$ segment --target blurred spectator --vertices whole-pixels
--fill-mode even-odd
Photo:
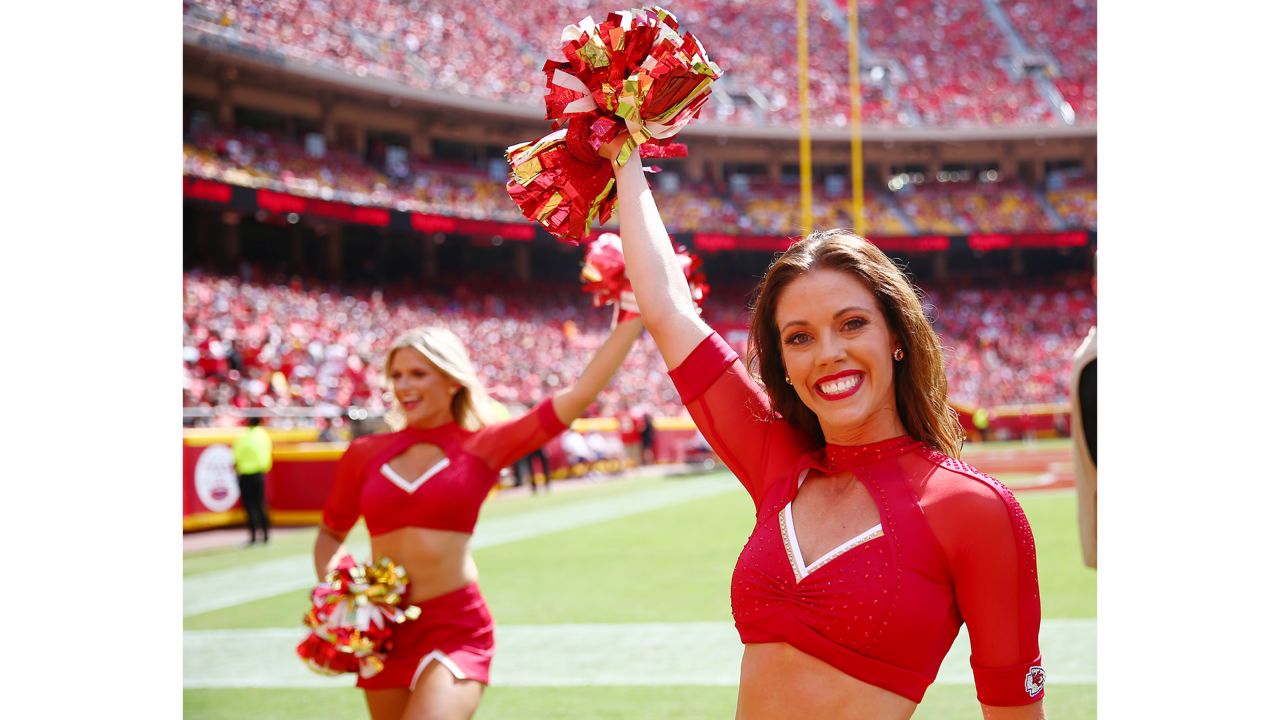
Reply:
[[[543,477],[544,489],[549,493],[551,485],[551,474],[549,461],[543,449],[539,448],[533,452],[517,461],[513,469],[515,478],[514,487],[522,487],[527,479],[531,493],[536,494],[538,491],[537,474],[534,469],[533,462],[536,458],[539,463],[539,471]]]
[[[233,455],[241,498],[247,518],[250,535],[249,545],[256,544],[260,532],[263,544],[269,543],[269,521],[265,497],[266,474],[272,468],[272,441],[257,416],[250,416],[248,420],[248,431],[239,436],[233,444]]]
[[[594,453],[588,445],[585,437],[579,431],[569,428],[561,435],[561,442],[563,451],[570,466],[576,466],[581,464],[590,465],[597,459]]]
[[[639,467],[642,463],[640,423],[639,412],[638,408],[620,411],[617,416],[619,427],[619,438],[622,443],[627,464],[631,467]]]
[[[643,464],[648,465],[656,463],[655,444],[655,438],[656,432],[654,424],[654,418],[647,408],[641,417],[640,431],[642,458]]]
[[[332,421],[328,418],[321,418],[319,422],[320,424],[320,429],[317,435],[317,442],[335,442],[339,439],[337,434],[333,427]]]

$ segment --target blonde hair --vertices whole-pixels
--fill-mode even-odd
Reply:
[[[403,349],[410,349],[419,353],[443,374],[460,385],[460,389],[452,396],[450,409],[453,420],[458,426],[468,430],[476,430],[492,422],[491,409],[492,403],[472,364],[462,341],[452,332],[444,328],[424,326],[406,332],[397,339],[388,351],[384,367],[384,378],[389,378],[391,362],[396,352]],[[387,422],[395,429],[404,428],[405,421],[398,405],[387,416]]]
[[[869,241],[845,229],[818,231],[797,242],[774,261],[760,285],[754,305],[750,331],[752,345],[748,360],[759,376],[777,412],[806,436],[814,448],[826,445],[816,414],[807,407],[787,383],[781,351],[781,339],[776,317],[778,299],[783,289],[798,277],[816,269],[835,269],[861,281],[874,296],[905,356],[894,365],[894,386],[897,411],[910,437],[957,458],[965,435],[956,415],[947,402],[947,386],[941,346],[922,305],[919,294],[900,267]]]

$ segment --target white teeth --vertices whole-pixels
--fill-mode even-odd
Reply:
[[[826,394],[831,395],[839,394],[847,391],[853,388],[857,383],[858,378],[855,376],[849,376],[838,380],[818,385],[819,390]]]

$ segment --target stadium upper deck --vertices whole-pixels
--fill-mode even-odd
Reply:
[[[317,158],[295,141],[266,132],[247,130],[236,132],[199,129],[184,148],[184,172],[192,176],[252,187],[265,187],[302,196],[451,216],[521,223],[525,221],[504,190],[504,184],[475,167],[426,162],[410,155],[391,172],[386,162],[374,164],[353,153],[334,148]],[[930,182],[889,192],[874,189],[865,196],[868,234],[879,236],[903,236],[923,234],[965,234],[973,232],[1046,232],[1073,229],[1096,229],[1096,194],[1088,177],[1081,183],[1050,182],[1048,191],[1011,179],[996,183],[971,177],[962,182]],[[664,191],[661,182],[655,188],[665,217],[673,230],[758,234],[795,234],[802,228],[797,186],[760,180],[734,189],[684,180],[678,191]],[[818,191],[813,215],[817,226],[852,226],[845,194]]]
[[[1046,127],[1093,123],[1096,118],[1096,2],[1091,0],[862,0],[859,4],[863,124],[872,127]],[[184,19],[189,35],[287,56],[361,79],[379,79],[418,89],[478,98],[538,111],[542,102],[541,63],[557,49],[558,29],[585,16],[600,17],[620,6],[588,0],[550,0],[533,4],[514,0],[445,0],[397,2],[374,0],[185,0]],[[671,0],[665,3],[701,40],[727,72],[703,114],[707,123],[761,126],[798,123],[795,75],[796,26],[790,5],[729,0]],[[849,124],[849,82],[846,55],[848,31],[843,0],[812,0],[810,16],[811,98],[816,126],[845,127]]]

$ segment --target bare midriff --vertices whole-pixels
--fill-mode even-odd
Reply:
[[[405,527],[372,537],[371,546],[373,558],[387,557],[404,568],[410,581],[409,602],[416,603],[445,594],[477,581],[478,572],[470,551],[471,534],[426,528]]]
[[[809,718],[829,718],[833,720],[908,720],[918,705],[911,700],[848,675],[832,666],[785,643],[753,643],[745,646],[741,668],[740,685],[736,718],[740,720],[760,720],[784,717]]]

